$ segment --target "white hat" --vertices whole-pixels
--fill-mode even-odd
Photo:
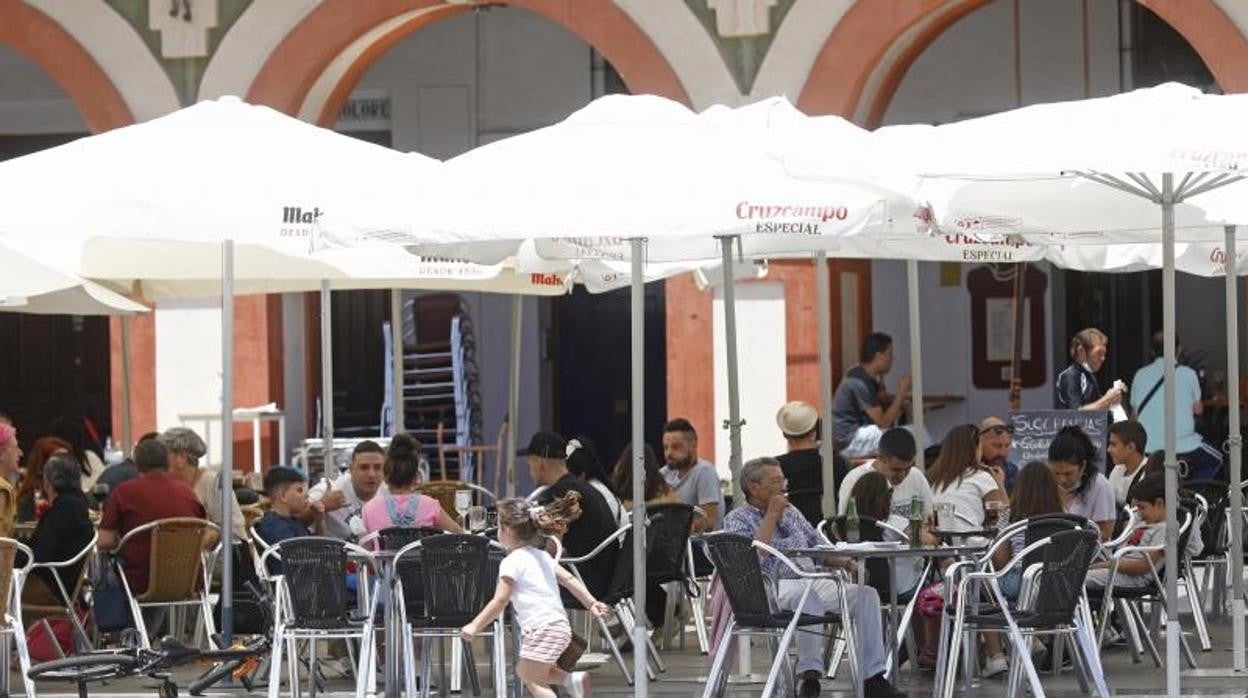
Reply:
[[[810,404],[799,401],[791,401],[782,406],[778,412],[776,418],[777,423],[782,432],[787,436],[794,437],[805,435],[815,428],[819,418],[817,410]]]

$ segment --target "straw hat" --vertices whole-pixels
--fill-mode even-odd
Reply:
[[[792,437],[802,436],[814,429],[818,420],[818,411],[810,404],[799,401],[791,401],[782,406],[776,415],[776,421],[783,434]]]

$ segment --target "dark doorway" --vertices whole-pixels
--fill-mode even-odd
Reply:
[[[621,452],[631,439],[630,291],[626,288],[594,296],[578,286],[573,294],[552,300],[553,370],[556,427],[565,437],[588,436],[606,467],[609,471]],[[665,294],[662,282],[646,285],[645,304],[645,442],[655,445],[659,443],[666,414],[666,371]]]
[[[1097,327],[1109,336],[1109,347],[1106,361],[1098,377],[1105,389],[1117,378],[1129,384],[1136,370],[1149,361],[1149,338],[1161,325],[1161,273],[1157,271],[1122,274],[1090,273],[1067,271],[1065,275],[1066,295],[1066,337],[1054,338],[1062,344],[1055,358],[1055,372],[1065,367],[1069,360],[1067,341],[1071,335],[1086,327]]]
[[[6,312],[0,314],[0,409],[14,420],[23,448],[28,448],[44,431],[52,419],[61,414],[82,415],[89,419],[100,438],[111,432],[110,355],[108,318],[61,315],[34,315]],[[0,136],[0,161],[25,155],[73,141],[86,134]]]

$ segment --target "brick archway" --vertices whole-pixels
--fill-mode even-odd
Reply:
[[[261,68],[248,93],[249,101],[266,104],[290,114],[298,114],[314,85],[335,62],[348,61],[323,103],[315,109],[320,122],[336,113],[357,80],[389,47],[422,27],[467,9],[463,6],[448,6],[438,0],[403,0],[399,2],[376,0],[326,0],[285,37]],[[648,36],[611,0],[509,0],[506,4],[533,12],[559,24],[591,45],[614,66],[632,93],[658,94],[687,104],[689,99],[676,74]]]
[[[799,107],[809,113],[827,113],[843,115],[869,127],[877,126],[901,81],[917,57],[951,25],[986,4],[988,0],[907,0],[882,6],[859,0],[832,32],[811,69],[799,100]],[[1205,62],[1224,92],[1248,91],[1248,41],[1213,0],[1137,0],[1183,35]]]

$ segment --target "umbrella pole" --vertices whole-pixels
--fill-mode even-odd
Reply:
[[[512,301],[511,336],[511,361],[510,365],[507,421],[506,488],[506,497],[516,497],[516,444],[518,424],[520,367],[522,344],[523,298],[519,295],[514,295]]]
[[[645,467],[644,402],[644,269],[645,239],[635,237],[631,242],[631,358],[632,464],[633,538],[634,571],[633,576],[635,604],[639,617],[634,625],[632,643],[634,654],[634,696],[643,698],[648,695],[647,648],[645,613],[647,583],[645,534],[646,510],[644,492]],[[731,280],[730,269],[726,269],[727,278]]]
[[[837,509],[834,466],[835,452],[832,434],[832,376],[830,350],[830,281],[826,252],[820,251],[815,253],[814,261],[816,273],[817,292],[819,377],[820,385],[820,454],[822,469],[822,499],[821,506],[825,517],[835,516]]]
[[[1239,340],[1236,226],[1225,226],[1226,267],[1225,272],[1226,306],[1229,439],[1228,440],[1230,483],[1230,551],[1241,551],[1243,538],[1242,495],[1242,438],[1240,430]],[[1245,610],[1242,554],[1233,554],[1231,558],[1233,646],[1233,667],[1236,672],[1245,672]]]
[[[1176,363],[1175,348],[1175,221],[1174,214],[1175,198],[1172,173],[1164,173],[1162,188],[1163,302],[1164,379],[1163,386],[1165,438],[1165,494],[1168,505],[1165,509],[1166,673],[1168,695],[1180,695],[1180,630],[1177,597],[1177,577],[1179,566],[1177,551],[1178,529],[1177,519],[1178,465],[1176,458],[1176,435],[1174,427],[1176,412],[1176,394],[1174,380]]]
[[[221,476],[221,509],[222,577],[220,586],[221,622],[220,630],[227,648],[233,641],[233,579],[232,516],[231,507],[233,500],[233,374],[234,322],[234,244],[232,240],[225,240],[222,246],[222,285],[221,308],[222,354],[222,434],[223,442]]]
[[[744,501],[740,478],[742,464],[741,423],[740,414],[739,383],[734,280],[734,264],[732,246],[738,238],[734,236],[725,236],[720,238],[723,265],[724,283],[723,290],[729,413],[728,423],[730,452],[729,460],[732,482],[734,503],[738,504]]]
[[[406,408],[404,394],[404,328],[402,289],[392,289],[390,296],[391,315],[392,363],[392,419],[393,425],[392,434],[405,433],[405,414]]]
[[[911,396],[912,394],[911,421],[917,446],[916,453],[915,466],[921,469],[925,467],[924,458],[924,450],[926,446],[923,404],[923,384],[922,375],[920,297],[918,266],[917,260],[907,260],[908,308],[912,383]]]
[[[121,445],[122,451],[127,457],[132,453],[132,400],[130,380],[131,346],[131,317],[124,315],[119,318],[120,330],[121,358],[121,388],[120,392],[121,410]]]
[[[321,328],[320,326],[321,341],[322,398],[321,402],[322,420],[322,437],[324,458],[325,476],[332,482],[337,476],[336,460],[334,456],[333,391],[332,350],[332,314],[330,281],[324,278],[321,283],[320,296]]]

